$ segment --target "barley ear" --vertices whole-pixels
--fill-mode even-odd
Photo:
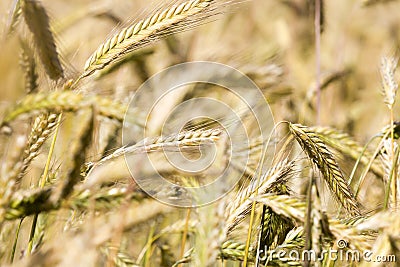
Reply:
[[[333,128],[327,127],[316,126],[312,127],[309,127],[309,130],[315,133],[326,145],[335,150],[340,152],[354,160],[360,160],[361,163],[367,166],[369,162],[373,157],[373,153],[369,150],[365,149],[357,142],[350,136],[346,133],[340,131]],[[381,166],[375,162],[373,162],[370,169],[373,173],[379,177],[383,177],[384,172]]]
[[[330,190],[348,212],[353,215],[359,215],[360,211],[359,209],[360,205],[354,195],[333,155],[328,149],[321,139],[312,131],[308,127],[298,124],[294,124],[290,123],[289,126],[290,131],[310,159],[317,167],[320,171]]]

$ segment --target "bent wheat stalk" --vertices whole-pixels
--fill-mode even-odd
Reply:
[[[319,136],[317,135],[307,127],[302,125],[289,123],[289,127],[290,131],[296,139],[307,155],[318,168],[322,174],[323,177],[327,183],[330,190],[348,212],[353,215],[359,215],[360,211],[359,209],[360,205],[358,202],[337,163],[332,154],[328,149]]]
[[[204,19],[216,14],[212,7],[213,0],[190,0],[171,6],[152,15],[128,27],[124,28],[119,32],[100,46],[90,57],[85,64],[84,71],[80,78],[86,77],[92,74],[94,71],[102,69],[122,56],[128,53],[140,48],[169,34],[182,31],[186,29],[202,23]]]

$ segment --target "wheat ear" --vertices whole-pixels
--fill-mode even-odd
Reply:
[[[373,155],[372,151],[366,150],[364,152],[364,148],[347,134],[333,128],[327,127],[316,126],[314,127],[309,127],[309,130],[315,133],[325,144],[334,149],[355,160],[358,160],[361,154],[360,162],[367,166]],[[381,166],[377,163],[373,163],[370,168],[373,173],[379,177],[383,177],[383,170]]]
[[[64,73],[59,57],[56,46],[54,37],[52,32],[50,28],[49,18],[45,9],[39,1],[33,0],[22,0],[21,5],[22,12],[25,19],[26,24],[33,35],[33,38],[41,61],[43,65],[48,76],[53,80],[57,80],[64,77]]]
[[[134,145],[130,145],[124,146],[118,149],[113,153],[101,159],[97,164],[98,165],[126,154],[133,153],[143,153],[154,152],[163,149],[172,149],[190,147],[197,147],[202,144],[211,143],[216,142],[220,137],[224,130],[218,128],[205,130],[201,129],[197,130],[183,132],[166,136],[161,136],[154,138],[146,138],[140,142]]]
[[[57,123],[57,119],[58,115],[54,114],[43,114],[37,117],[35,121],[28,139],[26,147],[21,161],[15,164],[7,179],[11,184],[11,181],[15,179],[15,183],[18,184],[25,174],[26,171],[33,159],[36,158],[39,153],[40,149],[44,143],[53,131]]]
[[[93,73],[94,71],[102,69],[106,66],[122,56],[130,52],[140,48],[171,33],[180,31],[192,27],[203,19],[213,14],[205,12],[211,9],[210,7],[214,0],[192,0],[171,6],[166,9],[159,11],[152,15],[128,27],[124,28],[119,32],[100,46],[90,57],[85,64],[84,71],[81,78],[85,77]],[[201,17],[192,18],[197,15]]]
[[[248,186],[240,191],[232,202],[228,205],[226,213],[227,221],[226,228],[226,232],[228,235],[246,218],[250,211],[253,202],[252,198],[254,198],[259,194],[263,194],[270,192],[283,191],[282,187],[286,187],[286,182],[293,175],[294,162],[289,162],[286,160],[280,162],[273,167],[263,176],[259,182],[256,178],[252,180]]]
[[[124,104],[106,97],[94,96],[87,96],[71,91],[54,91],[56,92],[31,94],[26,96],[3,118],[3,125],[11,122],[23,114],[31,115],[38,112],[52,112],[56,113],[61,112],[75,112],[82,109],[95,107],[96,111],[101,115],[121,122],[123,121],[127,106]]]
[[[318,135],[317,135],[307,127],[299,124],[294,124],[290,123],[289,128],[291,132],[303,149],[307,155],[318,168],[322,174],[323,177],[327,183],[330,190],[348,212],[353,215],[359,215],[360,213],[359,208],[360,206],[344,176],[332,154]]]

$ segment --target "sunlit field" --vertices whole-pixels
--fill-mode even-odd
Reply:
[[[170,0],[166,1],[124,0],[1,0],[0,5],[0,266],[225,266],[398,266],[400,259],[400,117],[397,93],[400,76],[397,71],[400,45],[400,2],[395,0]]]

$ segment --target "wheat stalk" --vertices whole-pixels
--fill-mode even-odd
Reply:
[[[103,68],[122,56],[171,33],[178,32],[191,27],[196,24],[213,14],[206,10],[211,11],[211,5],[215,0],[193,0],[173,5],[163,10],[159,11],[148,17],[128,27],[124,28],[111,38],[99,46],[86,62],[81,78],[88,76],[95,71]],[[194,18],[197,14],[200,17]]]
[[[386,188],[389,189],[393,180],[395,180],[396,187],[398,184],[398,180],[397,178],[399,174],[399,148],[397,143],[393,143],[388,139],[383,140],[382,150],[380,154],[381,156],[381,161],[384,169],[384,173],[383,180],[386,185]],[[385,199],[385,203],[384,201],[385,209],[388,205],[392,207],[396,205],[396,199],[399,197],[392,194],[398,194],[397,190],[387,190],[386,194],[388,195]],[[393,149],[394,156],[390,155]]]
[[[61,64],[57,50],[53,34],[50,29],[49,18],[45,9],[39,1],[33,0],[21,0],[21,6],[22,12],[24,16],[26,24],[33,35],[33,37],[39,56],[47,74],[52,80],[57,80],[64,77],[64,71]]]
[[[359,215],[360,213],[359,209],[360,205],[352,192],[350,187],[332,154],[318,136],[311,131],[310,131],[308,127],[298,124],[294,124],[290,123],[289,126],[291,132],[308,156],[319,169],[328,185],[329,188],[334,195],[349,213],[355,215]]]

